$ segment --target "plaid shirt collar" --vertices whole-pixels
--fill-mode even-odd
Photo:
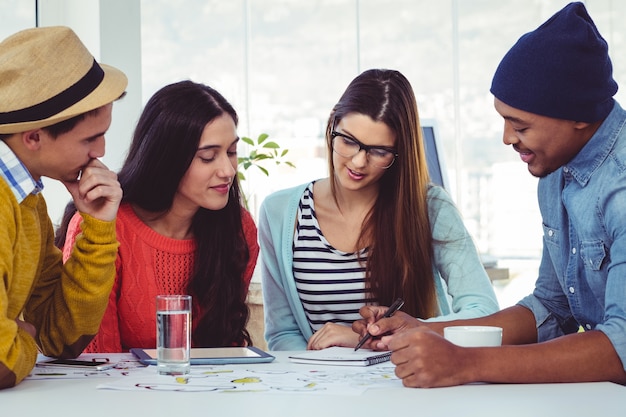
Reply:
[[[35,181],[26,168],[11,149],[4,141],[0,140],[0,174],[5,180],[11,189],[19,204],[30,194],[37,194],[43,190],[43,181]]]

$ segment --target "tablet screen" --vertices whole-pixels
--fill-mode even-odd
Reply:
[[[246,347],[228,347],[224,348],[192,348],[190,354],[191,359],[214,358],[226,358],[243,357],[256,358],[261,357],[261,355],[255,351]],[[156,349],[144,349],[144,352],[149,355],[153,359],[157,359],[157,353]]]
[[[271,362],[275,357],[262,350],[252,346],[246,347],[232,347],[210,348],[192,348],[190,361],[192,365],[197,364],[211,364],[244,363]],[[157,361],[157,349],[145,349],[133,348],[129,351],[139,358],[140,362],[150,365],[155,365]]]

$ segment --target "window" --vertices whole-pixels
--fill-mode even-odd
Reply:
[[[425,0],[240,0],[236,1],[208,0],[140,0],[141,17],[143,104],[159,87],[185,78],[208,84],[220,91],[236,108],[240,117],[239,135],[254,137],[266,132],[286,149],[297,168],[278,167],[269,178],[249,172],[243,189],[249,196],[253,215],[264,197],[273,191],[327,175],[323,131],[330,110],[354,75],[374,66],[401,70],[413,84],[422,118],[435,121],[444,150],[451,193],[481,251],[495,256],[517,278],[505,290],[522,285],[521,294],[528,292],[534,282],[541,245],[541,226],[536,199],[536,182],[513,150],[501,143],[502,121],[494,109],[489,87],[497,63],[520,35],[534,29],[570,0],[452,0],[436,2]],[[609,45],[616,79],[622,88],[615,97],[622,102],[626,85],[626,64],[620,54],[626,40],[626,2],[587,0],[586,5]],[[35,2],[0,0],[0,12],[6,20],[0,31],[6,35],[33,24]],[[105,23],[116,16],[101,16]]]
[[[511,273],[525,276],[522,295],[530,290],[534,281],[542,243],[541,226],[535,191],[537,180],[531,176],[511,148],[503,145],[501,139],[502,120],[493,108],[493,98],[489,91],[492,75],[500,59],[522,34],[534,29],[569,1],[488,0],[464,1],[389,0],[384,3],[374,0],[301,1],[297,0],[186,1],[187,7],[174,6],[167,0],[141,0],[142,18],[144,101],[159,87],[186,77],[218,88],[233,104],[241,116],[239,134],[255,137],[264,131],[289,150],[295,170],[273,172],[270,178],[248,174],[244,189],[249,195],[253,215],[264,197],[272,191],[325,176],[326,168],[323,132],[330,109],[353,77],[365,69],[379,67],[398,69],[409,78],[415,91],[422,118],[435,120],[443,143],[452,193],[481,252],[496,256],[504,266],[511,267]],[[626,4],[598,1],[587,1],[590,12],[614,51],[619,50],[626,31],[618,25],[626,15]],[[626,85],[625,64],[617,61],[619,55],[613,54],[616,79]]]
[[[36,0],[26,1],[4,0],[0,0],[0,16],[2,16],[2,25],[0,25],[0,39],[3,39],[20,30],[36,26]]]

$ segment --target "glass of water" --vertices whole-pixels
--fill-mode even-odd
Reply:
[[[157,324],[156,328],[157,350],[157,370],[159,374],[172,375],[182,375],[190,372],[191,323],[191,296],[187,295],[158,295],[156,298],[156,320]]]

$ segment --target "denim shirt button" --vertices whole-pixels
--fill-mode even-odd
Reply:
[[[586,324],[585,326],[587,330],[591,330],[592,328],[593,327],[589,324]]]
[[[569,171],[568,167],[564,167],[563,170],[565,173],[568,173]]]
[[[569,292],[573,294],[575,291],[574,287],[570,286],[569,288]]]
[[[575,247],[573,248],[572,249],[572,254],[576,254],[577,251]]]
[[[553,230],[549,230],[548,232],[548,236],[552,237],[554,235],[554,231]]]

